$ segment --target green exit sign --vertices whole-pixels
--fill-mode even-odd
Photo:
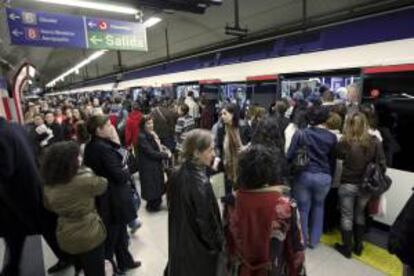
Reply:
[[[99,32],[88,32],[87,37],[88,35],[88,48],[95,49],[125,50],[130,50],[147,51],[146,36],[141,36],[133,33],[131,34],[122,34]]]

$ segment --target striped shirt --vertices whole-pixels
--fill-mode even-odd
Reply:
[[[188,115],[178,118],[175,128],[176,139],[177,141],[177,150],[181,152],[182,150],[182,144],[185,139],[187,133],[195,128],[195,122],[192,116]]]

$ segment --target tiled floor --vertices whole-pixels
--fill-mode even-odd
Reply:
[[[144,223],[142,227],[132,239],[131,250],[136,258],[142,261],[142,267],[129,273],[130,276],[162,276],[167,260],[168,242],[167,235],[167,211],[165,210],[155,214],[149,214],[143,207],[140,211],[141,218]],[[347,260],[330,248],[321,244],[319,247],[306,253],[306,262],[308,275],[313,276],[350,276],[368,276],[385,275],[380,272],[363,264],[356,260]],[[53,254],[44,242],[43,247],[45,267],[50,267],[56,260]],[[0,265],[3,260],[4,245],[2,241],[0,241]],[[71,269],[56,275],[59,276],[73,276],[73,270]]]

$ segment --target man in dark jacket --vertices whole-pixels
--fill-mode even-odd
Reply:
[[[42,187],[41,178],[38,172],[34,155],[26,131],[20,126],[16,124],[8,123],[4,118],[0,117],[0,150],[1,154],[0,163],[0,236],[4,236],[9,252],[9,259],[3,271],[3,275],[19,275],[19,265],[26,236],[42,233],[45,239],[55,254],[60,260],[58,264],[51,268],[48,272],[55,272],[61,269],[67,268],[70,264],[63,260],[69,258],[58,247],[55,235],[56,223],[57,217],[43,208],[42,197]]]
[[[25,237],[40,232],[40,227],[42,203],[41,180],[36,168],[36,163],[24,129],[17,125],[8,123],[5,119],[0,117],[0,150],[1,154],[0,163],[0,233],[5,239],[6,245],[9,250],[9,261],[4,265],[3,275],[18,275],[20,261],[22,254]]]

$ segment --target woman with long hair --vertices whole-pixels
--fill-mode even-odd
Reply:
[[[65,252],[74,256],[77,275],[80,269],[84,270],[86,276],[105,276],[104,261],[104,242],[106,238],[106,230],[96,209],[95,204],[95,197],[102,195],[107,188],[107,182],[104,178],[94,175],[92,171],[85,167],[81,167],[79,146],[74,142],[58,142],[48,148],[43,159],[41,170],[45,181],[44,194],[44,199],[45,207],[58,215],[58,223],[56,233],[57,240],[60,248]]]
[[[217,276],[226,274],[219,274],[221,261],[220,257],[223,250],[224,237],[218,204],[213,192],[206,170],[211,164],[214,158],[214,151],[213,138],[211,132],[206,130],[196,129],[189,132],[184,140],[182,157],[185,161],[178,171],[174,172],[169,182],[168,196],[169,202],[169,262],[166,271],[166,275],[171,276],[193,275],[202,276]]]
[[[233,104],[226,104],[221,112],[221,120],[223,124],[218,128],[216,140],[216,153],[221,162],[223,170],[224,168],[225,180],[225,195],[224,202],[233,200],[232,190],[237,189],[237,171],[238,155],[243,145],[239,128],[239,111],[237,105]]]
[[[337,157],[343,160],[343,165],[341,181],[338,191],[340,205],[341,219],[341,231],[343,244],[336,244],[334,248],[347,258],[351,258],[352,250],[356,255],[361,255],[363,248],[362,240],[365,228],[365,215],[364,211],[371,196],[371,195],[361,188],[364,174],[369,163],[374,162],[378,158],[379,162],[385,171],[386,163],[381,142],[374,136],[370,135],[369,130],[369,125],[366,116],[359,112],[348,114],[345,125],[343,135],[337,146]]]

